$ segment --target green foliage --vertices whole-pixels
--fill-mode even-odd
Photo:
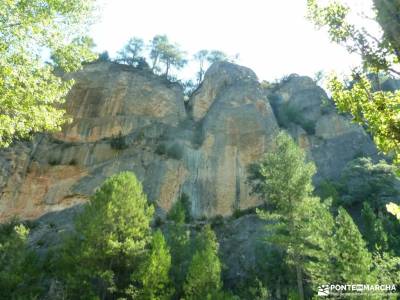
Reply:
[[[88,49],[93,45],[91,40],[83,35],[90,20],[93,7],[93,0],[73,0],[69,1],[59,0],[40,0],[24,1],[8,0],[0,2],[0,115],[0,147],[8,146],[14,139],[29,137],[33,132],[60,130],[61,125],[67,121],[64,110],[59,108],[72,85],[73,81],[64,81],[55,75],[54,70],[60,68],[65,71],[72,71],[80,68],[82,62],[92,60],[97,57]],[[45,63],[42,58],[43,50],[51,53],[54,59],[53,64]]]
[[[161,142],[157,147],[155,150],[155,154],[156,153],[159,155],[164,155],[170,158],[178,160],[183,158],[183,152],[182,145],[175,143],[171,145],[167,145],[166,143]]]
[[[315,122],[305,119],[302,112],[292,106],[291,107],[289,103],[284,103],[280,111],[278,112],[278,116],[280,125],[286,128],[288,128],[290,122],[292,122],[302,127],[307,133],[311,135],[315,134]]]
[[[165,66],[165,70],[164,74],[168,79],[169,72],[172,67],[177,69],[181,69],[187,62],[185,58],[185,53],[179,49],[179,46],[175,44],[169,42],[167,35],[156,35],[151,42],[150,49],[150,58],[153,60],[152,69],[153,72],[157,72],[160,70],[159,63],[163,63]]]
[[[184,193],[182,193],[182,194],[178,200],[176,201],[171,209],[168,213],[167,218],[168,219],[175,222],[175,223],[180,224],[189,223],[191,220],[190,201],[188,196]]]
[[[116,136],[112,136],[111,139],[111,143],[110,141],[111,148],[118,150],[123,150],[129,147],[126,141],[126,137],[121,135],[123,134],[120,131],[119,134]]]
[[[217,50],[210,50],[206,57],[207,61],[211,64],[218,62],[225,61],[230,61],[229,57],[224,52]]]
[[[360,232],[350,216],[343,208],[339,208],[337,216],[335,220],[331,213],[331,195],[337,195],[337,191],[328,183],[324,184],[327,186],[326,201],[322,202],[317,198],[311,196],[312,190],[311,180],[316,168],[311,163],[306,163],[304,154],[286,134],[280,134],[277,139],[277,147],[267,154],[252,177],[254,189],[272,203],[272,212],[258,211],[259,216],[268,221],[266,237],[266,241],[284,251],[284,260],[289,267],[295,269],[298,292],[294,295],[288,296],[302,299],[306,296],[311,297],[303,287],[304,278],[308,278],[310,287],[315,291],[319,285],[330,283],[336,283],[363,282],[371,284],[376,283],[376,276],[371,273],[372,267],[372,257],[368,250]],[[295,284],[289,284],[292,289]]]
[[[200,234],[196,238],[195,245],[196,243],[196,250],[189,267],[184,288],[184,292],[186,296],[186,299],[212,299],[211,296],[222,288],[221,275],[221,264],[218,257],[218,244],[215,235],[210,226],[206,226]]]
[[[171,269],[170,274],[172,280],[175,288],[175,292],[174,299],[180,299],[183,295],[183,286],[192,256],[192,251],[190,237],[190,233],[184,224],[180,223],[176,223],[172,223],[167,225],[166,236],[167,242],[170,249],[172,261]]]
[[[255,279],[254,285],[249,287],[249,292],[251,299],[257,300],[261,300],[268,299],[269,295],[268,290],[258,278]]]
[[[327,180],[322,180],[324,181],[321,181],[316,190],[317,195],[323,200],[330,198],[331,198],[334,203],[337,202],[339,197],[338,186],[335,182]]]
[[[281,132],[276,139],[276,145],[272,151],[266,154],[262,161],[250,177],[253,185],[253,190],[263,196],[272,206],[276,213],[270,214],[266,212],[260,213],[263,218],[269,220],[271,224],[268,229],[273,232],[272,237],[269,241],[278,245],[285,249],[289,249],[286,259],[288,264],[295,267],[297,276],[298,295],[304,300],[303,279],[302,275],[304,263],[302,250],[303,246],[303,237],[299,231],[300,226],[304,220],[301,214],[304,206],[308,203],[305,199],[309,199],[313,190],[312,181],[312,177],[315,172],[315,168],[314,164],[305,162],[305,154],[295,143],[287,133]]]
[[[199,70],[197,73],[197,85],[198,85],[202,82],[205,71],[205,62],[206,62],[209,55],[209,50],[203,49],[194,54],[193,58],[198,61],[199,65]]]
[[[137,67],[139,63],[143,58],[142,54],[144,46],[144,42],[141,38],[132,37],[123,48],[118,53],[117,59],[116,60],[117,62]]]
[[[305,162],[305,154],[295,143],[287,133],[281,132],[276,139],[276,144],[272,151],[267,153],[264,158],[250,176],[249,178],[252,183],[253,191],[261,195],[268,202],[276,207],[277,211],[283,215],[287,215],[292,212],[296,204],[312,194],[313,189],[312,182],[312,177],[315,173],[315,167],[313,163],[309,162]]]
[[[199,70],[197,73],[197,86],[199,86],[203,79],[206,68],[206,62],[210,65],[217,62],[227,61],[230,62],[234,62],[238,57],[238,55],[232,58],[233,57],[228,57],[228,55],[221,51],[217,50],[212,50],[202,49],[194,54],[193,59],[199,62]]]
[[[105,52],[100,53],[98,59],[98,61],[109,62],[111,61],[111,59],[108,52],[107,51],[103,51]]]
[[[331,209],[329,200],[323,203],[317,198],[310,198],[302,203],[297,214],[296,225],[302,251],[302,256],[304,260],[304,272],[310,277],[313,290],[316,291],[318,286],[332,281],[332,276],[336,271],[332,265],[332,260],[335,255],[334,251],[335,247],[333,236],[335,229],[334,219],[330,211]]]
[[[368,243],[369,250],[372,251],[378,249],[381,251],[388,251],[388,237],[384,229],[382,219],[378,218],[371,207],[367,202],[363,202],[363,208],[361,214],[364,226],[363,235],[366,239]]]
[[[394,166],[387,164],[384,160],[374,164],[370,158],[359,158],[350,162],[343,171],[340,180],[340,190],[341,198],[340,203],[344,206],[348,207],[365,201],[369,203],[373,209],[382,209],[388,198],[395,198],[400,194],[396,186],[396,182],[398,179],[395,174],[396,169]]]
[[[150,247],[150,252],[147,257],[140,274],[141,274],[140,279],[142,286],[140,293],[140,299],[157,300],[170,299],[173,293],[173,288],[169,277],[169,273],[171,266],[171,256],[167,245],[163,235],[159,229],[153,235]],[[132,275],[135,279],[136,274]]]
[[[370,273],[372,265],[372,258],[367,249],[366,244],[361,235],[357,227],[354,223],[350,215],[343,208],[339,208],[337,217],[335,221],[337,228],[334,236],[335,250],[334,274],[333,275],[335,283],[362,282],[371,284],[375,283],[375,279]]]
[[[150,224],[154,211],[153,207],[148,205],[146,197],[143,192],[141,184],[132,173],[124,172],[107,179],[90,199],[83,212],[77,217],[76,224],[77,235],[69,240],[63,252],[63,262],[73,275],[66,276],[66,285],[70,292],[72,298],[78,295],[93,295],[124,296],[129,286],[137,287],[138,283],[130,281],[131,274],[138,272],[144,259],[147,246],[150,241]]]
[[[285,261],[290,268],[297,267],[301,267],[301,272],[306,274],[310,280],[311,287],[316,290],[318,286],[327,282],[331,282],[331,276],[334,271],[331,262],[335,245],[333,241],[334,227],[334,220],[330,212],[330,203],[321,203],[318,198],[307,198],[297,204],[290,220],[285,216],[278,214],[263,212],[259,212],[260,217],[268,221],[266,241],[286,251]],[[279,274],[282,279],[284,274]]]
[[[95,46],[94,41],[89,37],[84,36],[73,39],[70,44],[58,49],[54,50],[51,56],[53,63],[57,68],[62,70],[66,72],[72,72],[80,69],[83,62],[86,62],[75,59],[78,57],[86,58],[90,58],[90,60],[94,60],[97,56],[93,54],[92,50]]]
[[[60,165],[61,163],[61,157],[57,156],[52,156],[49,158],[49,162],[48,160],[49,165],[53,166]]]
[[[398,125],[398,108],[400,104],[400,93],[396,91],[374,91],[367,76],[369,72],[376,73],[383,72],[387,74],[394,74],[397,78],[400,74],[397,70],[400,57],[400,41],[398,34],[400,27],[399,19],[395,13],[400,7],[397,1],[385,0],[378,0],[374,1],[376,12],[375,19],[382,27],[384,35],[378,38],[363,28],[359,28],[354,24],[349,23],[350,8],[338,1],[331,1],[325,6],[321,6],[317,0],[307,0],[309,20],[319,27],[327,27],[330,39],[334,42],[344,45],[350,53],[358,53],[362,59],[362,72],[357,72],[353,75],[354,83],[352,87],[348,88],[334,75],[330,80],[329,86],[339,111],[351,113],[354,117],[354,121],[366,127],[371,133],[379,149],[385,153],[393,154],[398,163],[400,156],[400,129]]]
[[[37,256],[28,248],[27,239],[29,231],[25,226],[16,222],[0,225],[0,299],[8,300],[9,299],[33,299],[37,297],[42,293],[43,289],[40,282],[42,275],[40,269],[40,265]]]
[[[167,217],[171,222],[167,224],[166,233],[166,237],[168,245],[170,248],[172,260],[172,264],[170,273],[175,289],[174,299],[180,299],[183,295],[183,286],[192,256],[192,245],[190,237],[190,232],[185,224],[191,220],[190,215],[190,204],[188,196],[183,193],[168,213]]]
[[[373,258],[373,272],[375,273],[372,275],[377,277],[377,283],[381,284],[390,283],[400,283],[400,257],[393,256],[393,255],[387,252],[380,253],[375,251]]]
[[[214,228],[223,226],[225,222],[224,219],[225,218],[221,215],[218,215],[214,216],[214,217],[210,219],[210,223],[213,230]]]
[[[400,91],[390,92],[392,91],[373,91],[371,84],[365,76],[355,76],[356,81],[349,90],[344,85],[337,77],[333,77],[330,81],[329,86],[333,97],[339,110],[343,112],[347,112],[351,113],[355,122],[365,126],[372,134],[375,142],[381,151],[387,154],[393,154],[397,161],[400,157],[400,129],[398,125],[398,108],[400,105]]]

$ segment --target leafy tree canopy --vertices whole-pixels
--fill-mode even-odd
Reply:
[[[55,75],[54,68],[60,68],[65,71],[73,71],[79,69],[84,61],[94,60],[95,56],[89,49],[92,44],[92,40],[84,36],[85,29],[91,20],[94,7],[94,0],[21,0],[6,0],[0,2],[0,143],[0,147],[8,146],[15,138],[24,138],[35,132],[59,130],[61,125],[66,121],[64,110],[59,108],[72,84],[72,81],[63,81]],[[43,58],[46,53],[50,53],[54,59],[52,64],[46,64]]]
[[[376,14],[374,18],[382,28],[382,36],[376,37],[364,28],[356,26],[349,21],[350,8],[338,1],[330,1],[328,5],[322,6],[318,0],[308,0],[308,17],[317,27],[327,27],[330,39],[334,42],[344,45],[350,53],[358,53],[362,59],[362,65],[359,70],[355,70],[352,77],[354,83],[351,87],[343,83],[337,76],[333,76],[330,80],[329,88],[340,111],[351,113],[355,122],[365,126],[372,134],[377,145],[382,152],[392,154],[397,162],[400,162],[400,117],[399,113],[400,101],[400,92],[386,92],[373,90],[366,74],[382,72],[389,74],[395,78],[399,78],[400,41],[399,37],[400,23],[397,15],[400,8],[398,0],[373,0]]]

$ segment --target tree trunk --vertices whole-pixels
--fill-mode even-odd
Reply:
[[[167,60],[166,67],[165,77],[168,77],[168,74],[170,66],[169,60],[168,62]]]
[[[276,298],[279,300],[281,299],[281,276],[278,277],[278,278],[276,290]]]
[[[302,270],[298,263],[297,262],[296,266],[297,285],[298,285],[299,298],[300,300],[304,300],[304,292],[303,285],[302,274]]]
[[[153,63],[151,70],[153,73],[156,66],[158,59],[158,55],[154,58]]]

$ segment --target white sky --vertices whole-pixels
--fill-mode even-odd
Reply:
[[[217,49],[232,55],[239,53],[240,57],[238,63],[254,70],[260,79],[271,80],[293,73],[312,76],[319,70],[323,70],[327,73],[333,70],[340,73],[345,72],[359,63],[358,57],[349,55],[344,48],[329,42],[326,32],[316,30],[310,22],[305,19],[306,11],[306,0],[197,0],[102,0],[103,4],[100,21],[92,27],[91,35],[98,47],[99,51],[107,50],[112,57],[132,36],[140,37],[147,42],[156,34],[166,34],[170,41],[178,43],[190,56],[200,49]],[[366,8],[371,7],[371,0],[348,0],[351,6]],[[195,73],[193,65],[186,68],[185,77]]]

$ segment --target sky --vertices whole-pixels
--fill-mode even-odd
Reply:
[[[248,67],[255,71],[260,80],[272,81],[292,73],[313,77],[317,71],[345,73],[360,63],[357,55],[349,55],[343,47],[331,43],[326,32],[317,30],[306,18],[306,0],[205,0],[199,1],[187,0],[102,0],[99,21],[92,26],[90,35],[94,38],[98,51],[108,51],[112,57],[133,36],[139,37],[148,42],[155,34],[166,34],[171,42],[175,42],[191,56],[200,49],[217,49],[231,55],[240,54],[240,58],[237,63]],[[351,6],[360,10],[370,9],[371,0],[348,0]],[[192,77],[196,70],[194,62],[179,74],[184,77]]]

